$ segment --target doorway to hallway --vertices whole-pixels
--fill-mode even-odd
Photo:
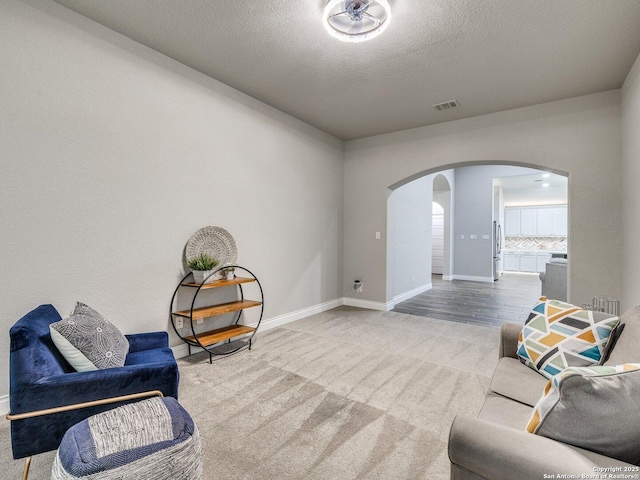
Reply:
[[[445,237],[444,214],[444,208],[436,202],[432,202],[432,274],[444,275],[444,247]]]

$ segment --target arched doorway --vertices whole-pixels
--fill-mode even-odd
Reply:
[[[388,206],[388,222],[387,265],[388,297],[387,308],[430,288],[426,284],[427,280],[415,276],[416,268],[424,266],[421,257],[414,256],[412,261],[409,249],[416,244],[415,236],[411,242],[401,236],[414,230],[405,226],[403,230],[395,228],[401,218],[395,213],[415,211],[411,207],[398,205],[400,199],[407,196],[406,192],[420,184],[423,188],[431,186],[429,198],[421,197],[431,206],[435,202],[442,207],[443,221],[449,220],[448,229],[443,225],[442,232],[449,235],[448,239],[442,239],[442,280],[463,280],[493,283],[494,254],[492,250],[494,235],[492,228],[497,217],[494,210],[494,177],[505,175],[519,175],[536,172],[540,174],[545,173],[538,168],[501,164],[492,165],[484,163],[472,165],[468,164],[438,172],[427,172],[422,176],[413,176],[405,182],[398,182],[388,198],[396,202],[395,211]],[[427,249],[429,273],[434,272],[439,273],[437,262],[433,256],[433,235],[434,229],[432,208],[428,207],[429,227]]]
[[[432,204],[432,234],[431,238],[432,254],[432,274],[437,275],[443,275],[444,271],[444,208],[438,203],[434,201]]]
[[[451,186],[449,181],[445,175],[441,174],[437,174],[433,180],[433,208],[438,208],[442,210],[441,217],[436,218],[432,218],[432,249],[436,255],[432,257],[432,273],[443,275],[443,280],[450,280],[452,272],[452,259],[451,255],[452,251],[451,245],[452,235],[451,229],[452,229],[451,215],[452,207]],[[440,221],[441,223],[441,237],[434,238],[436,233],[440,234]],[[437,227],[433,222],[438,222]],[[452,172],[448,172],[450,177]]]

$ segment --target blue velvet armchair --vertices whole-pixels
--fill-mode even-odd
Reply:
[[[165,396],[178,397],[179,370],[169,345],[167,332],[156,332],[126,336],[130,346],[124,367],[85,372],[76,372],[58,351],[50,337],[49,324],[61,320],[60,315],[52,305],[41,305],[18,321],[10,330],[10,416],[57,407],[154,390],[158,390]],[[11,438],[14,459],[29,457],[35,454],[57,449],[67,429],[92,415],[118,406],[123,403],[117,403],[11,421]]]

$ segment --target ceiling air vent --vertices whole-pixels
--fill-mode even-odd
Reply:
[[[438,104],[433,105],[434,108],[439,111],[451,109],[459,106],[459,103],[455,100],[451,100],[453,101],[449,101]]]

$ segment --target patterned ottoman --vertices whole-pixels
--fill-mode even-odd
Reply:
[[[57,452],[52,469],[51,480],[68,480],[80,478],[95,480],[197,480],[202,478],[202,454],[198,430],[190,416],[175,399],[170,397],[156,398],[125,405],[93,416],[71,427],[66,433]]]

